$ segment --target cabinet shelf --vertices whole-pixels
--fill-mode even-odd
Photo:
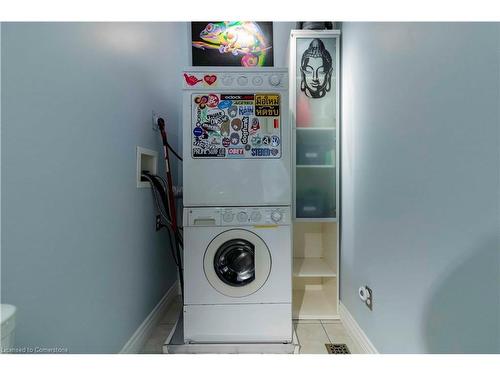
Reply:
[[[335,277],[337,276],[335,272],[331,266],[322,258],[294,258],[293,271],[293,275],[296,277]]]
[[[295,223],[296,222],[313,223],[333,222],[337,222],[337,218],[333,217],[327,217],[319,218],[321,217],[316,218],[302,217],[298,217],[294,218]]]
[[[304,130],[309,131],[307,130],[314,131],[314,130],[321,131],[336,131],[336,128],[334,127],[295,127],[296,130],[300,130],[300,131]]]
[[[320,288],[319,290],[294,290],[293,294],[292,315],[294,319],[338,319],[339,317],[337,309],[337,305],[335,296],[330,295]]]
[[[311,164],[313,165],[296,165],[297,168],[335,168],[335,166],[333,165],[327,165],[329,164],[323,165],[315,165]]]

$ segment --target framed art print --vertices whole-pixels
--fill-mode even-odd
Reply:
[[[224,21],[191,22],[192,42],[192,66],[239,66],[246,67],[273,66],[273,22]]]

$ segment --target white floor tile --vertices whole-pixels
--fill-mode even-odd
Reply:
[[[174,324],[177,322],[178,318],[181,313],[182,309],[182,302],[179,300],[175,300],[169,307],[167,311],[160,321],[160,324]]]
[[[329,339],[333,343],[342,343],[347,345],[349,349],[352,354],[357,354],[362,353],[360,349],[354,342],[345,329],[345,328],[341,322],[335,323],[329,323],[323,324],[324,329],[325,329]]]
[[[346,336],[348,335],[346,330],[345,329],[345,328],[341,322],[336,322],[334,323],[323,323],[323,325],[328,335],[330,340],[334,339],[337,336]]]
[[[296,328],[297,335],[300,346],[299,354],[327,354],[325,344],[330,343],[329,339],[322,326],[320,322],[314,323],[304,323],[300,322],[295,324]]]
[[[152,354],[155,353],[162,353],[163,345],[169,334],[175,325],[172,324],[158,324],[155,328],[143,348],[142,353]]]

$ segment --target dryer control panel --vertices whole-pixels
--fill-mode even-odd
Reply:
[[[196,91],[202,88],[206,88],[222,90],[226,90],[230,89],[237,90],[245,89],[274,90],[287,90],[288,86],[288,70],[285,68],[234,68],[227,67],[217,69],[213,68],[209,69],[192,69],[183,72],[183,89]]]
[[[290,225],[291,221],[291,209],[287,206],[278,206],[274,207],[221,207],[189,208],[184,208],[184,226],[207,226],[211,227],[220,226],[229,226],[233,227],[238,226],[280,225]]]

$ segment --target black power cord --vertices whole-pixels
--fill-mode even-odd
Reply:
[[[166,165],[167,181],[158,175],[154,175],[146,171],[142,171],[141,176],[145,179],[150,182],[152,189],[155,203],[157,210],[157,218],[156,225],[158,230],[164,227],[169,230],[169,238],[172,255],[178,270],[181,287],[181,293],[183,294],[184,289],[182,260],[181,251],[183,247],[182,227],[177,225],[177,217],[171,217],[171,213],[175,216],[175,201],[173,191],[173,187],[171,181],[170,165],[168,155],[169,150],[181,161],[183,161],[182,157],[168,144],[164,118],[159,117],[157,123],[164,149],[164,153]]]
[[[154,200],[157,211],[157,215],[159,216],[159,223],[157,223],[157,229],[166,228],[169,232],[169,238],[171,254],[177,267],[182,291],[184,291],[182,258],[181,253],[181,248],[183,248],[183,238],[179,228],[174,228],[174,226],[169,213],[169,201],[167,198],[167,187],[166,182],[162,177],[151,174],[147,171],[142,171],[141,177],[150,182]]]
[[[161,137],[164,144],[180,161],[183,161],[183,159],[172,147],[167,141],[166,136],[165,123],[164,119],[160,117],[157,121],[157,126],[161,133]]]
[[[173,149],[169,143],[167,143],[167,146],[170,151],[181,161],[183,161],[182,157],[178,155],[176,151]]]
[[[158,214],[159,214],[160,218],[166,221],[168,225],[172,226],[173,224],[170,219],[168,211],[168,200],[165,199],[161,192],[165,190],[164,188],[159,186],[159,182],[151,175],[147,172],[143,171],[142,178],[146,179],[151,184],[153,196],[157,210]],[[167,207],[167,210],[165,212],[161,207]],[[165,224],[161,223],[163,226]]]

